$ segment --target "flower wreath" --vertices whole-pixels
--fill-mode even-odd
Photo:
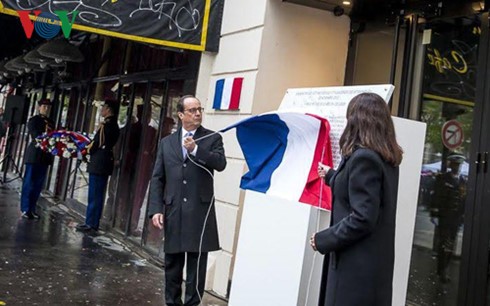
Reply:
[[[47,152],[55,156],[66,158],[77,158],[82,160],[87,154],[87,145],[91,142],[89,138],[83,134],[71,131],[62,130],[52,131],[53,132],[46,133],[36,138],[36,146],[40,148],[45,152]]]

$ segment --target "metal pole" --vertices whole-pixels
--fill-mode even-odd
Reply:
[[[404,18],[400,15],[398,15],[396,19],[395,34],[393,42],[392,61],[391,65],[390,78],[390,84],[395,85],[395,81],[397,64],[398,50],[399,44],[399,40],[402,18]],[[393,94],[390,98],[389,105],[390,109],[392,109],[393,99]]]

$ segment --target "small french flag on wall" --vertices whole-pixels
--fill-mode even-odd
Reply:
[[[214,98],[213,109],[222,110],[238,110],[240,101],[241,92],[242,88],[243,78],[228,78],[217,80],[216,85]]]

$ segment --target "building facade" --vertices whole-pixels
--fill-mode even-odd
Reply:
[[[93,133],[97,126],[97,103],[105,97],[117,98],[121,103],[119,122],[122,131],[117,150],[117,167],[111,178],[104,215],[105,228],[126,239],[158,259],[162,257],[161,234],[149,225],[146,213],[148,182],[158,140],[176,128],[175,101],[183,94],[194,93],[205,106],[204,126],[217,130],[246,117],[278,109],[287,88],[382,84],[393,83],[396,88],[390,105],[393,115],[427,123],[427,131],[415,227],[406,301],[406,305],[486,305],[490,303],[488,246],[490,239],[490,222],[488,169],[488,102],[490,79],[487,75],[489,35],[488,8],[483,1],[351,1],[333,1],[227,0],[224,4],[219,52],[211,52],[159,47],[101,35],[78,33],[71,43],[80,41],[80,49],[86,58],[84,64],[70,64],[67,71],[70,75],[46,73],[14,78],[16,82],[2,89],[13,88],[31,100],[30,115],[34,112],[33,102],[43,95],[56,101],[52,114],[59,127]],[[241,212],[245,191],[239,189],[240,179],[247,168],[233,131],[223,134],[228,164],[226,170],[215,177],[216,205],[222,250],[210,254],[206,288],[226,299],[232,286],[236,247],[240,234]],[[84,164],[57,158],[50,172],[46,190],[73,210],[83,211],[87,196]],[[244,78],[239,110],[219,111],[212,108],[217,80],[230,77]],[[25,145],[25,125],[16,129],[17,137],[12,146],[14,157],[22,172],[22,152]],[[452,182],[444,181],[446,172],[457,178]],[[13,25],[18,19],[1,15]]]

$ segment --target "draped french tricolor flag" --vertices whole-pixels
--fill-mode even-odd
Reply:
[[[330,126],[327,120],[315,115],[300,113],[286,113],[274,112],[255,116],[236,123],[220,131],[224,132],[234,128],[236,129],[237,138],[244,155],[249,171],[242,177],[240,187],[287,199],[304,203],[330,210],[331,206],[331,191],[317,175],[318,161],[333,167],[332,154],[329,134]]]
[[[240,101],[241,92],[242,88],[243,78],[227,78],[223,79],[217,80],[216,84],[214,100],[213,105],[213,109],[222,110],[238,110]]]

